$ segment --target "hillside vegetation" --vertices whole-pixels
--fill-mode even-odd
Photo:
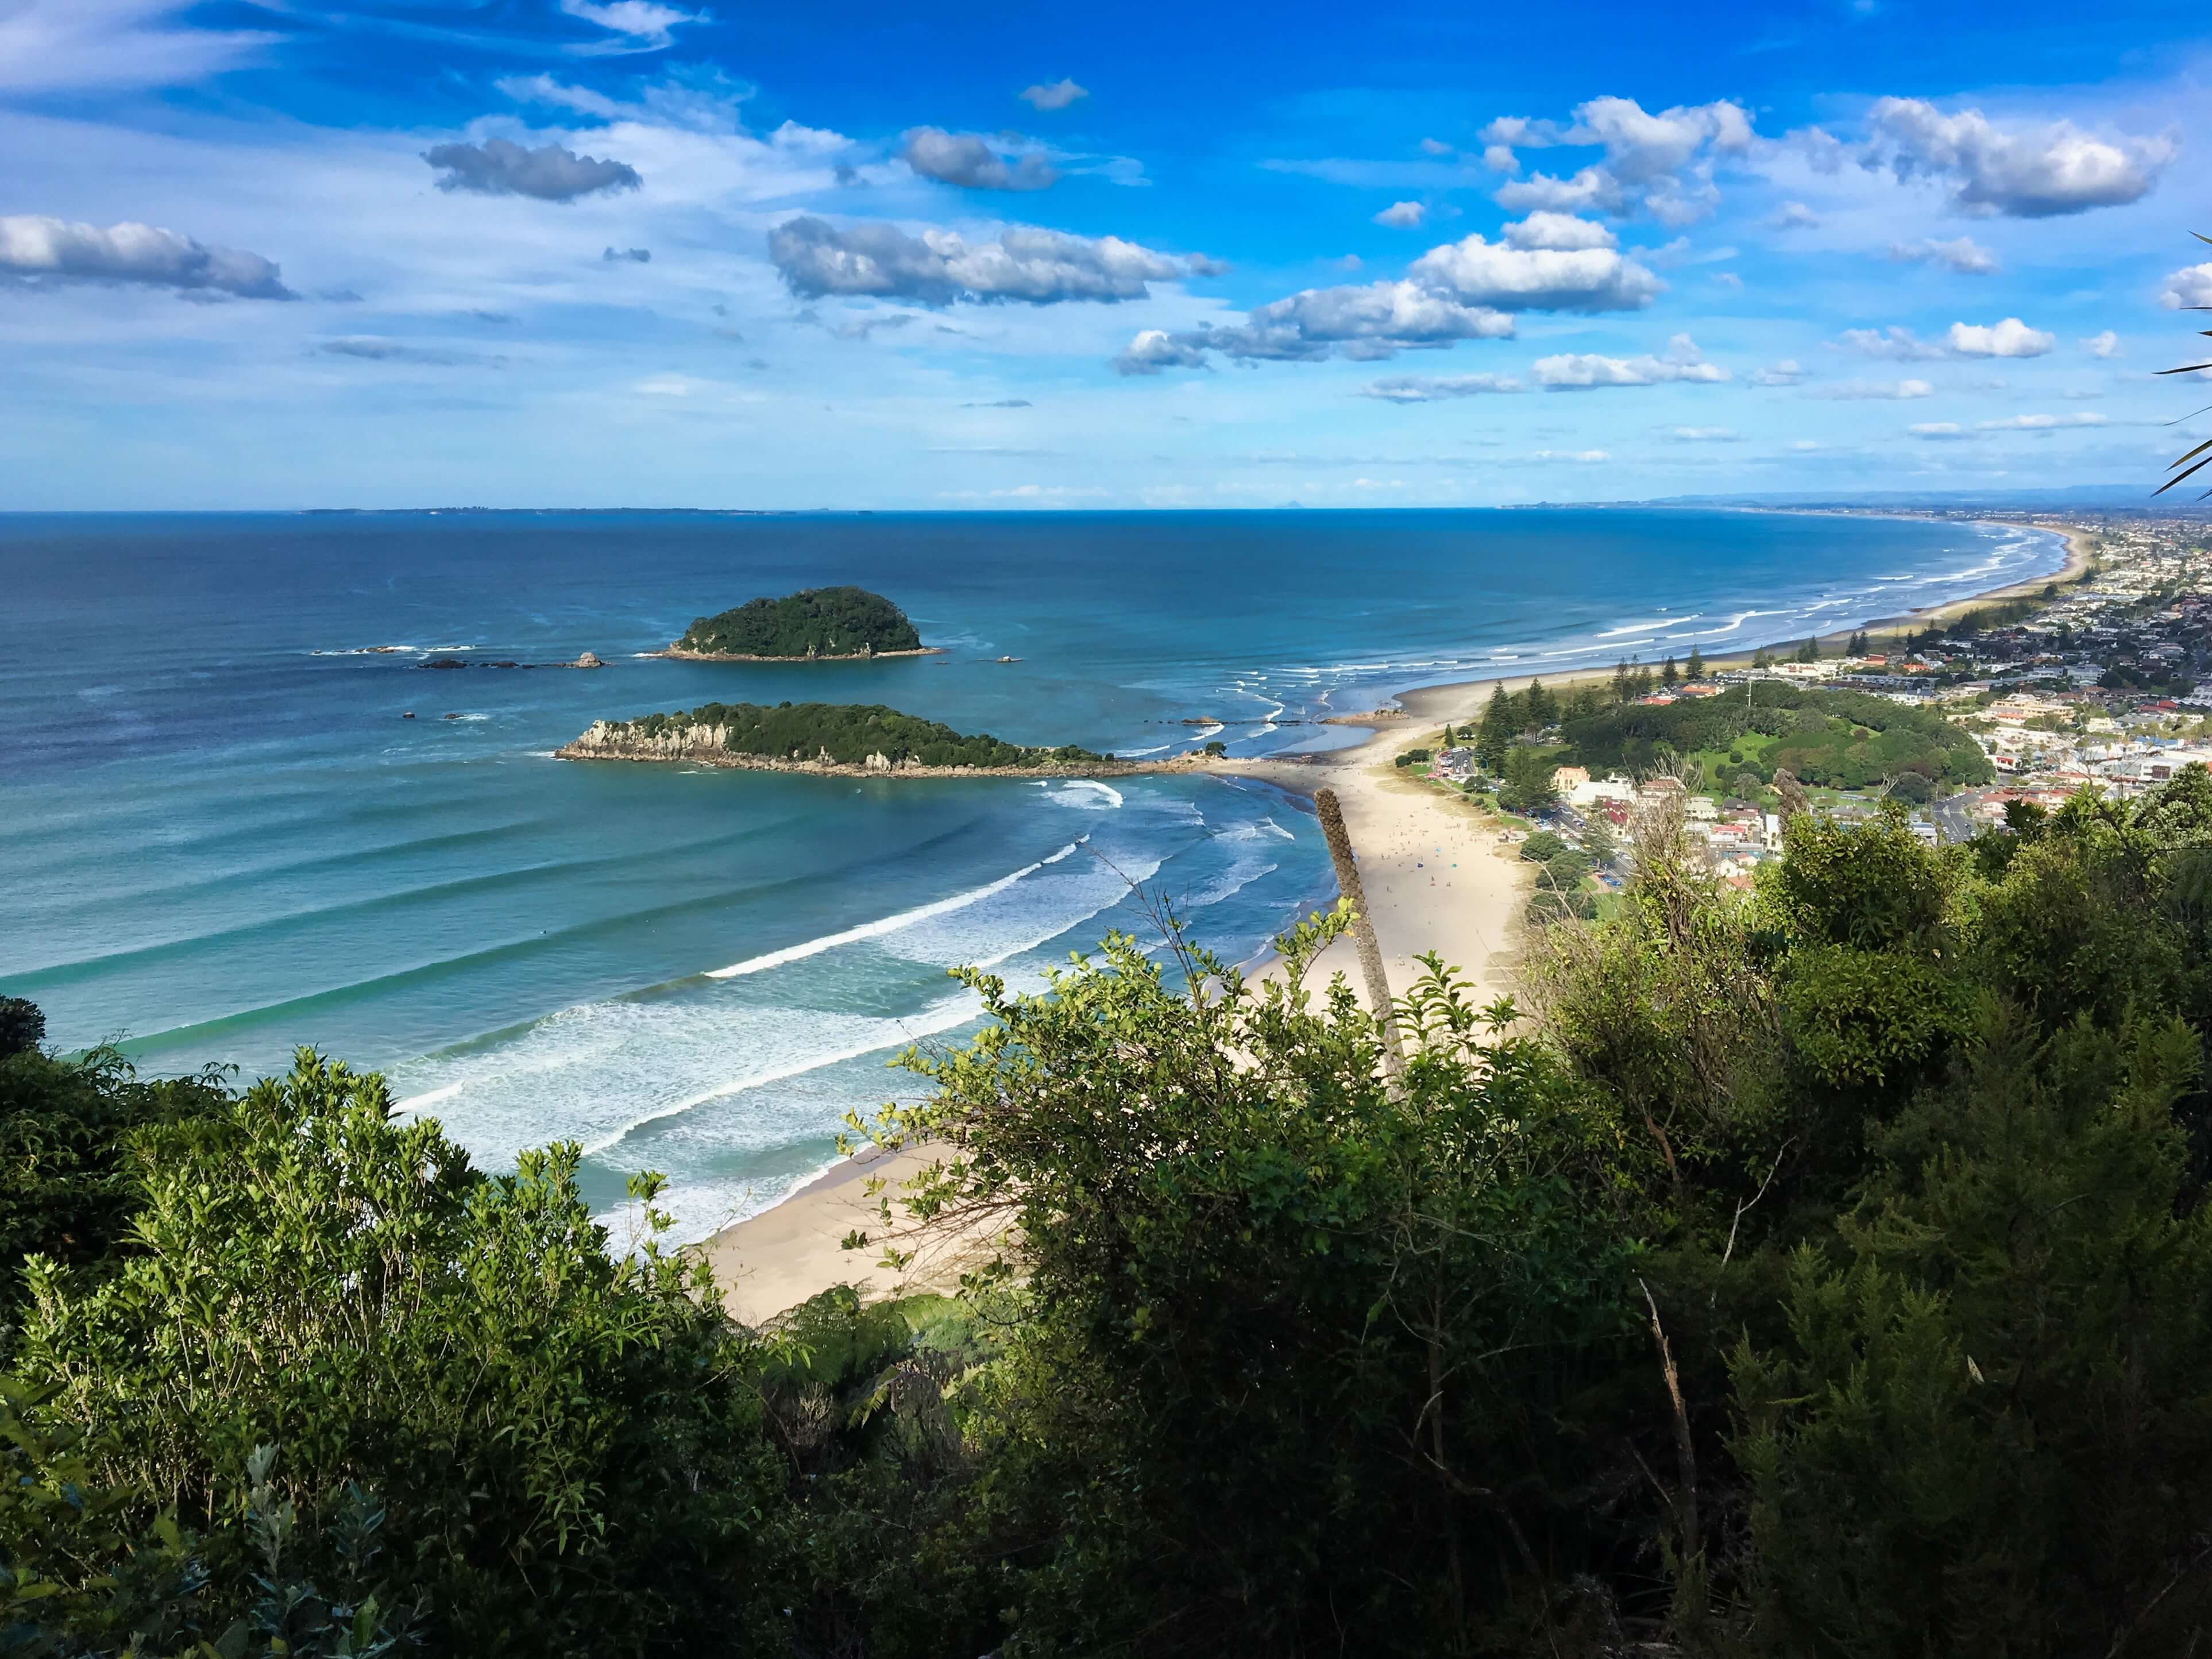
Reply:
[[[966,736],[940,723],[902,713],[884,706],[785,702],[774,707],[714,702],[689,711],[652,714],[630,722],[611,723],[608,735],[617,743],[628,733],[650,740],[702,726],[720,732],[720,746],[730,754],[798,762],[825,759],[839,764],[866,765],[872,756],[882,756],[892,764],[993,769],[1102,761],[1109,758],[1075,746],[1035,748],[1012,744],[989,735]]]
[[[713,617],[697,618],[676,645],[682,651],[744,657],[804,659],[851,657],[921,649],[920,635],[904,612],[885,598],[855,586],[842,586],[799,592],[780,599],[759,598]]]
[[[1632,702],[1567,714],[1559,728],[1566,746],[1559,762],[1640,774],[1662,767],[1675,757],[1699,757],[1723,767],[1727,778],[1746,772],[1769,784],[1778,770],[1788,769],[1808,785],[1857,790],[1915,771],[1936,785],[1958,786],[1989,781],[1995,773],[1972,737],[1934,711],[1869,695],[1760,682],[1718,695],[1656,706]]]
[[[2212,1643],[2212,776],[2198,767],[2131,805],[2082,797],[1960,847],[1925,846],[1893,807],[1853,830],[1799,815],[1747,897],[1719,890],[1662,816],[1639,819],[1635,878],[1604,921],[1553,926],[1532,944],[1525,1001],[1480,1006],[1434,961],[1393,1009],[1406,1064],[1386,1074],[1382,1030],[1341,981],[1311,982],[1341,909],[1285,936],[1285,976],[1256,984],[1164,927],[1068,964],[1038,994],[965,970],[983,1025],[969,1042],[910,1051],[906,1101],[858,1129],[944,1154],[903,1202],[937,1226],[1012,1231],[1019,1255],[973,1271],[957,1296],[871,1304],[835,1289],[759,1330],[731,1324],[702,1273],[663,1247],[648,1175],[609,1237],[580,1198],[572,1146],[481,1173],[433,1121],[396,1120],[382,1083],[314,1054],[238,1094],[211,1079],[157,1098],[115,1058],[47,1053],[26,1006],[0,1003],[0,1118],[15,1268],[0,1351],[0,1626],[7,1652],[40,1656],[575,1655],[951,1659],[1081,1655],[1709,1659],[2185,1659]],[[892,1283],[864,1219],[853,1275]]]

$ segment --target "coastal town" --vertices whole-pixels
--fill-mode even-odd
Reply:
[[[1949,606],[1943,612],[1714,665],[1626,664],[1614,672],[1629,708],[1658,710],[1736,696],[1754,704],[1765,689],[1868,696],[1930,714],[1970,738],[1983,763],[1965,777],[1934,779],[1909,765],[1832,788],[1743,768],[1674,754],[1656,766],[1606,768],[1577,763],[1565,723],[1522,734],[1527,745],[1558,754],[1547,791],[1517,803],[1466,730],[1460,741],[1413,753],[1407,770],[1504,811],[1503,837],[1544,867],[1532,918],[1547,905],[1572,910],[1624,884],[1638,815],[1662,809],[1679,816],[1690,844],[1725,885],[1748,889],[1757,865],[1780,856],[1784,789],[1803,787],[1805,805],[1844,823],[1866,820],[1893,798],[1906,804],[1911,830],[1930,844],[1954,843],[2004,825],[2014,803],[2051,811],[2082,790],[2121,800],[2159,787],[2193,763],[2212,767],[2212,519],[2175,512],[2075,515],[2035,523],[2069,534],[2078,556],[2062,576],[2025,595]]]

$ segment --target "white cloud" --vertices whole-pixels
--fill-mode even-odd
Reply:
[[[191,0],[17,0],[0,10],[0,90],[21,92],[70,88],[153,87],[189,83],[237,64],[283,38],[266,32],[166,27],[195,8]]]
[[[1125,375],[1156,374],[1169,368],[1203,368],[1207,365],[1207,347],[1204,335],[1178,336],[1160,329],[1148,329],[1139,331],[1112,362],[1117,372]]]
[[[654,0],[560,0],[560,9],[567,15],[588,21],[624,38],[621,42],[580,49],[586,52],[659,50],[673,45],[672,30],[682,24],[710,21],[706,12],[687,12]]]
[[[0,216],[0,274],[51,281],[123,283],[167,288],[183,293],[220,293],[242,298],[289,300],[298,297],[283,285],[279,266],[259,255],[241,250],[208,246],[176,232],[130,222],[105,228],[40,216]]]
[[[1525,392],[1526,386],[1515,377],[1485,374],[1448,377],[1396,376],[1376,380],[1361,388],[1358,395],[1401,404],[1432,402],[1488,394],[1507,394]]]
[[[1784,359],[1754,373],[1749,377],[1751,385],[1765,386],[1784,386],[1798,385],[1804,377],[1804,371],[1795,359]]]
[[[1088,90],[1067,77],[1056,82],[1036,84],[1025,88],[1017,95],[1041,112],[1056,112],[1089,96]]]
[[[1454,146],[1437,139],[1424,137],[1419,146],[1425,154],[1436,158],[1448,157],[1455,153]]]
[[[971,243],[953,232],[928,228],[915,237],[881,222],[864,222],[840,228],[814,216],[799,216],[776,227],[769,234],[770,259],[793,292],[805,298],[866,295],[943,306],[957,300],[1017,301],[1042,305],[1073,300],[1116,301],[1144,297],[1149,283],[1192,275],[1199,267],[1195,258],[1169,256],[1115,237],[1088,238],[1031,228],[1011,227],[995,241]]]
[[[1452,294],[1463,301],[1504,309],[1594,312],[1640,309],[1648,304],[1664,287],[1647,268],[1609,248],[1516,247],[1489,243],[1480,234],[1431,250],[1411,265],[1408,275],[1419,283]]]
[[[1547,450],[1533,451],[1528,459],[1540,462],[1587,464],[1601,464],[1609,462],[1612,459],[1610,453],[1601,449],[1575,451]]]
[[[1517,172],[1513,148],[1601,147],[1604,158],[1565,177],[1540,173],[1502,186],[1493,199],[1510,211],[1597,211],[1620,217],[1643,211],[1666,225],[1680,226],[1710,215],[1720,200],[1712,179],[1717,159],[1746,155],[1753,140],[1749,118],[1740,106],[1724,101],[1649,112],[1633,100],[1607,95],[1578,105],[1571,126],[1510,116],[1495,120],[1482,131],[1486,143],[1505,154],[1491,163],[1498,172]]]
[[[1685,333],[1673,336],[1666,356],[1622,359],[1595,354],[1565,354],[1538,359],[1532,370],[1537,382],[1550,392],[1621,387],[1638,387],[1672,382],[1719,383],[1732,378],[1726,369],[1705,362],[1693,340]]]
[[[1792,200],[1783,203],[1770,217],[1768,222],[1773,228],[1778,229],[1816,228],[1820,222],[1817,215],[1803,203]]]
[[[1961,439],[1969,435],[1961,426],[1954,422],[1929,422],[1912,425],[1907,428],[1909,434],[1915,438],[1928,441],[1943,441]]]
[[[1524,220],[1505,223],[1500,233],[1505,244],[1516,249],[1546,249],[1568,252],[1616,248],[1619,243],[1615,234],[1602,224],[1567,214],[1540,210],[1530,213]]]
[[[2160,295],[2161,303],[2171,309],[2212,307],[2212,262],[2180,269],[2172,273],[2165,279],[2166,285]]]
[[[919,176],[963,188],[1005,191],[1026,191],[1046,188],[1060,176],[1042,155],[1030,151],[1007,159],[982,135],[951,133],[931,126],[907,131],[900,157]]]
[[[1740,275],[1732,271],[1720,271],[1713,274],[1711,280],[1717,285],[1735,289],[1742,289],[1743,281]]]
[[[1958,274],[1981,275],[1995,274],[2001,267],[1996,254],[1963,236],[1948,240],[1924,239],[1916,243],[1892,243],[1888,256],[1893,260],[1904,263],[1933,263]]]
[[[1375,214],[1372,222],[1392,228],[1413,228],[1421,225],[1429,214],[1425,204],[1417,201],[1399,201]]]
[[[1976,430],[1982,431],[2021,430],[2045,431],[2064,428],[2097,427],[2109,424],[2108,417],[2096,412],[2082,412],[2068,416],[2041,414],[2021,415],[1976,422]]]
[[[1860,155],[1869,168],[1887,168],[1902,181],[1923,176],[1940,179],[1952,186],[1952,202],[1964,212],[2025,217],[2051,216],[2136,201],[2150,191],[2179,149],[2171,137],[2098,138],[2065,122],[2007,131],[1976,109],[1947,116],[1925,100],[1888,97],[1877,100],[1869,113],[1871,137]]]
[[[1948,355],[1944,344],[1919,339],[1911,330],[1893,325],[1887,329],[1846,329],[1838,343],[1841,347],[1870,357],[1897,361],[1938,360]]]
[[[2078,343],[2092,356],[2101,360],[2108,360],[2118,355],[2119,349],[2119,338],[2114,331],[2107,330],[2096,335],[2084,338]]]
[[[1892,382],[1879,382],[1855,380],[1820,387],[1814,395],[1838,400],[1863,400],[1868,399],[1908,400],[1929,398],[1933,395],[1934,386],[1926,380],[1909,378]]]
[[[1948,349],[1956,355],[1979,357],[2029,358],[2047,354],[2056,344],[2055,334],[2029,328],[2017,318],[2007,318],[1994,325],[1952,325],[1946,336]]]
[[[1518,174],[1520,163],[1513,150],[1510,147],[1501,144],[1491,144],[1483,149],[1482,156],[1483,165],[1492,171],[1510,176]]]
[[[1403,279],[1307,290],[1251,309],[1243,325],[1168,333],[1146,330],[1112,361],[1121,374],[1149,374],[1168,367],[1200,367],[1212,351],[1241,361],[1316,362],[1336,356],[1362,362],[1389,358],[1401,349],[1445,346],[1464,339],[1510,337],[1514,331],[1513,318],[1499,310],[1468,306],[1421,285]]]
[[[1740,434],[1734,429],[1718,427],[1685,427],[1673,428],[1668,435],[1674,441],[1682,442],[1732,442],[1739,441]]]

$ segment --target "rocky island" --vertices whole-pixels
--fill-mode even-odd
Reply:
[[[714,616],[697,618],[681,638],[659,655],[683,659],[747,662],[868,659],[878,657],[937,654],[921,643],[917,629],[902,610],[887,599],[856,586],[844,586],[803,591],[778,599],[759,598]]]
[[[985,775],[1023,776],[1103,775],[1197,769],[1205,757],[1193,755],[1165,762],[1130,762],[1070,745],[1054,747],[1016,745],[987,734],[973,736],[884,706],[786,702],[776,706],[709,703],[691,710],[650,714],[629,721],[596,721],[586,733],[555,752],[558,759],[666,762],[835,775],[944,777]]]

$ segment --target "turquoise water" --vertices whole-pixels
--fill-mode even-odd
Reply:
[[[2056,538],[1981,526],[1751,513],[1557,512],[1087,515],[431,514],[0,518],[0,993],[36,1000],[64,1045],[120,1038],[143,1069],[275,1068],[301,1042],[374,1066],[491,1164],[556,1136],[583,1142],[594,1202],[614,1203],[627,1171],[660,1168],[687,1235],[760,1206],[823,1164],[838,1119],[899,1089],[884,1061],[905,1042],[957,1037],[973,1010],[945,968],[987,963],[1019,985],[1114,926],[1146,933],[1148,899],[1166,896],[1222,954],[1241,960],[1332,885],[1311,817],[1277,791],[1218,780],[875,781],[553,762],[549,752],[593,720],[717,701],[873,701],[1014,740],[1162,753],[1218,736],[1240,754],[1346,741],[1360,734],[1304,722],[1425,682],[1741,644],[1841,627],[2058,568]],[[890,594],[945,655],[869,664],[703,665],[644,659],[698,615],[761,594],[845,580]],[[553,663],[592,649],[605,670],[422,670],[427,655]]]

